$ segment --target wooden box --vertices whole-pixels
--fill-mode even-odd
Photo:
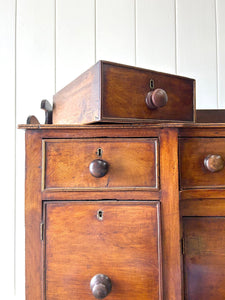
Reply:
[[[149,70],[102,61],[100,61],[60,91],[54,95],[53,102],[53,124],[86,124],[96,122],[115,122],[119,123],[124,122],[174,121],[193,122],[195,119],[195,80],[179,76],[167,74]]]

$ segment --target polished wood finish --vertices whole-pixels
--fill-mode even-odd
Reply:
[[[182,273],[182,255],[186,250],[181,251],[182,245],[186,246],[186,237],[189,237],[189,227],[183,224],[183,220],[191,218],[225,218],[225,191],[223,170],[213,173],[205,169],[204,160],[214,150],[224,158],[225,124],[170,124],[102,124],[79,126],[66,125],[32,124],[19,126],[26,129],[26,300],[41,299],[46,300],[67,298],[74,299],[74,287],[78,284],[82,299],[94,299],[90,286],[90,279],[97,274],[105,274],[112,280],[112,290],[106,299],[178,300],[191,299],[187,291],[192,291],[194,296],[195,271],[189,273],[186,268],[190,261],[184,255],[184,283]],[[222,258],[214,251],[211,266],[212,295],[217,299],[224,299],[225,294],[221,286],[221,273],[217,276],[217,264]],[[97,159],[102,159],[109,163],[108,173],[102,178],[94,178],[89,171],[89,164]],[[202,150],[201,167],[194,163],[192,173],[188,169],[188,164],[184,169],[182,158],[184,153],[189,164],[192,158],[197,157]],[[191,259],[192,270],[197,270],[199,262],[204,261],[205,253],[201,252],[197,260]],[[212,233],[210,228],[207,232],[208,222],[203,222],[205,241],[210,240]],[[184,185],[182,181],[188,173],[194,181],[189,185]],[[207,175],[212,177],[203,180],[207,184],[199,186],[196,181]],[[191,234],[198,230],[197,221],[191,230]],[[136,267],[140,276],[131,275]],[[117,170],[122,162],[126,168]],[[218,174],[223,174],[222,179],[214,178]],[[108,208],[113,217],[108,219]],[[195,233],[200,237],[203,229]],[[104,181],[110,176],[109,185]],[[138,262],[140,250],[143,255]],[[118,247],[118,252],[109,252]],[[126,286],[127,280],[132,283]],[[216,245],[216,231],[214,231]],[[140,281],[139,278],[148,278]],[[219,295],[215,292],[217,287]]]
[[[221,189],[216,187],[209,189],[196,189],[184,190],[180,191],[180,200],[198,199],[202,199],[206,198],[211,199],[215,198],[219,199],[221,198],[225,198],[225,189]]]
[[[160,295],[161,282],[160,219],[158,202],[128,201],[110,201],[64,202],[45,202],[45,213],[46,241],[45,246],[46,260],[45,264],[46,274],[46,300],[69,299],[94,299],[89,286],[91,278],[96,274],[105,274],[112,280],[112,290],[108,298],[113,300],[136,299],[149,299],[154,300],[163,299]],[[100,208],[103,213],[103,219],[99,220],[96,215]]]
[[[218,109],[214,110],[210,109],[206,110],[202,109],[200,110],[196,110],[196,122],[201,123],[225,123],[225,109]]]
[[[225,217],[186,217],[183,219],[184,235],[184,261],[185,283],[185,299],[196,300],[202,299],[207,300],[223,300],[225,296],[225,255],[224,251],[225,247]]]
[[[195,188],[200,188],[221,187],[225,187],[225,169],[222,168],[223,164],[223,159],[219,159],[219,167],[213,167],[218,169],[218,172],[212,172],[212,158],[210,165],[211,165],[210,170],[206,168],[205,160],[213,155],[220,156],[225,159],[225,138],[182,138],[179,143],[180,161],[180,183],[182,189]],[[209,169],[209,163],[208,166]]]
[[[194,121],[195,95],[195,80],[179,76],[162,73],[134,67],[117,64],[103,61],[99,62],[56,94],[54,95],[53,124],[81,124],[97,122],[146,122],[158,120],[162,122],[163,120],[172,121],[185,121],[189,122]],[[154,87],[158,92],[158,88],[164,90],[168,96],[168,102],[164,107],[160,107],[162,102],[156,94],[154,108],[150,111],[145,102],[146,96],[151,90],[150,80],[154,82]],[[165,103],[165,96],[162,101]],[[156,103],[161,102],[160,106]]]
[[[91,123],[96,122],[100,120],[100,102],[101,92],[98,86],[101,73],[100,68],[100,63],[98,63],[88,70],[64,88],[55,94],[53,98],[53,123],[62,124],[68,124],[75,123],[80,124]]]
[[[157,122],[153,123],[139,123],[131,124],[127,123],[121,124],[115,124],[101,123],[81,125],[65,124],[19,124],[18,127],[19,129],[32,130],[36,129],[49,130],[57,130],[57,134],[63,131],[68,134],[68,130],[75,132],[79,134],[79,131],[83,132],[85,130],[96,131],[112,131],[118,129],[127,129],[128,131],[132,129],[132,133],[135,129],[141,132],[141,136],[146,136],[144,133],[147,129],[149,134],[149,132],[153,132],[152,136],[158,132],[159,132],[160,128],[179,128],[179,132],[178,135],[183,137],[192,136],[207,136],[211,137],[216,136],[225,136],[225,132],[224,131],[225,127],[225,123],[217,123],[219,124],[211,123],[206,124],[202,123],[189,123],[169,122],[165,123],[165,122],[160,123]],[[124,135],[125,131],[120,133]]]
[[[163,283],[165,299],[172,300],[182,300],[182,281],[181,258],[180,233],[179,206],[179,196],[178,173],[178,132],[175,128],[171,130],[167,129],[163,129],[160,135],[160,169],[161,191],[161,198],[162,228],[163,236],[162,234],[163,256],[164,261],[163,266]]]
[[[209,199],[205,197],[200,199],[194,198],[180,202],[180,208],[181,216],[200,216],[198,217],[205,216],[209,216],[216,217],[214,216],[221,217],[225,217],[225,196],[223,199],[219,198],[209,198]],[[216,197],[216,194],[214,194],[214,197]]]
[[[113,189],[144,189],[149,188],[154,189],[158,189],[157,154],[158,149],[157,144],[157,139],[148,138],[144,139],[139,139],[65,139],[64,140],[56,139],[45,140],[43,144],[44,153],[43,164],[43,169],[45,173],[43,177],[43,189],[94,189],[98,188]],[[107,173],[104,177],[98,178],[93,177],[89,170],[89,166],[98,156],[97,149],[101,148],[103,152],[102,159],[108,163],[109,169]]]
[[[42,242],[40,238],[40,225],[42,222],[42,218],[41,185],[41,140],[37,131],[28,131],[26,134],[26,165],[25,198],[25,220],[26,234],[25,239],[26,261],[26,299],[30,300],[35,299],[44,300],[43,293],[44,283],[43,279],[44,275],[43,268],[43,255]]]
[[[225,298],[224,279],[224,269],[225,261],[223,240],[225,225],[225,174],[223,168],[223,163],[225,144],[225,124],[216,125],[215,128],[207,129],[208,123],[200,129],[196,123],[196,128],[184,128],[180,130],[181,139],[179,144],[180,160],[180,213],[182,217],[183,236],[184,270],[184,282],[185,300],[189,300],[202,299],[207,300],[216,299],[221,300]]]

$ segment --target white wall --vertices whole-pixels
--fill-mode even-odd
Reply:
[[[0,274],[1,278],[1,293],[6,300],[15,297],[20,300],[24,299],[24,163],[24,131],[14,130],[17,123],[25,123],[28,115],[35,114],[43,124],[44,120],[44,114],[39,108],[42,99],[48,99],[52,102],[52,95],[97,61],[103,59],[191,77],[197,79],[197,108],[225,108],[225,91],[223,87],[225,80],[225,0],[219,0],[36,0],[0,0],[0,83],[3,108],[1,112],[1,128],[2,134],[1,161],[2,171],[1,175],[2,193],[2,216],[0,220],[2,238]],[[15,256],[13,249],[16,245]],[[15,184],[15,171],[17,180]],[[14,260],[16,267],[14,271]],[[14,285],[16,291],[14,296]]]

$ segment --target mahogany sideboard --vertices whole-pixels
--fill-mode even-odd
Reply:
[[[203,124],[165,123],[161,124],[95,124],[82,126],[66,125],[45,125],[35,124],[18,126],[26,130],[26,190],[25,197],[26,257],[26,300],[92,299],[127,300],[220,300],[225,299],[225,124]]]

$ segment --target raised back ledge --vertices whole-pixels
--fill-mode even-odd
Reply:
[[[225,109],[199,109],[201,110],[196,110],[196,122],[199,123],[225,123]]]
[[[151,124],[153,123],[142,124],[144,123],[138,123],[126,124],[122,123],[113,124],[97,123],[95,124],[84,125],[62,124],[20,124],[18,125],[18,129],[32,130],[60,130],[71,129],[69,130],[78,129],[90,129],[94,130],[99,129],[117,129],[128,128],[126,129],[135,128],[144,128],[148,129],[161,128],[224,128],[225,130],[225,123],[157,123]]]

